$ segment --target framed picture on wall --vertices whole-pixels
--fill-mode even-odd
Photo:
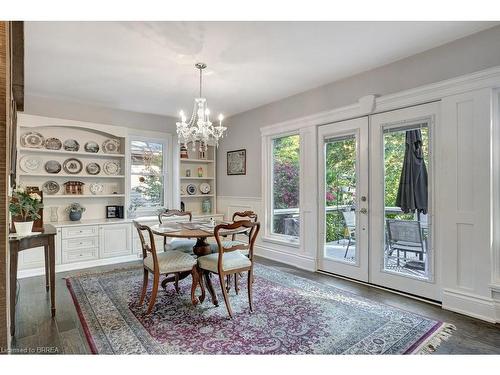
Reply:
[[[236,150],[227,152],[227,175],[246,175],[246,149]]]

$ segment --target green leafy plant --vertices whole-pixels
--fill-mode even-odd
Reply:
[[[36,193],[30,193],[26,191],[23,187],[19,187],[12,191],[12,196],[9,203],[9,211],[13,217],[17,218],[21,218],[21,220],[15,220],[18,221],[26,222],[29,221],[33,221],[40,218],[38,212],[43,206],[42,200],[40,195]]]
[[[70,213],[73,212],[80,212],[82,213],[86,211],[86,208],[82,206],[78,203],[72,203],[66,208],[66,212]]]

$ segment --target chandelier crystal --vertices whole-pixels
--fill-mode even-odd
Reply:
[[[204,63],[198,63],[194,65],[199,71],[200,77],[199,97],[194,99],[194,105],[192,114],[188,123],[184,111],[180,111],[180,122],[176,122],[178,141],[179,144],[183,143],[187,146],[188,143],[192,143],[193,152],[196,150],[196,143],[199,143],[199,151],[207,151],[209,143],[214,143],[218,148],[219,139],[223,138],[225,131],[228,129],[222,125],[223,115],[219,113],[218,120],[219,124],[215,127],[210,120],[210,111],[207,105],[207,101],[202,95],[202,72],[208,66]]]

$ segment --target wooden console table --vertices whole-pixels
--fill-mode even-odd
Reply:
[[[55,240],[56,230],[54,226],[48,224],[43,227],[42,232],[27,236],[19,237],[14,234],[9,235],[10,253],[10,305],[11,335],[14,336],[15,332],[15,310],[17,286],[18,253],[24,250],[39,247],[44,247],[45,263],[46,291],[50,289],[51,309],[51,316],[55,317]]]

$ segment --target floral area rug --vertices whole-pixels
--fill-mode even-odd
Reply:
[[[208,294],[203,304],[192,306],[190,300],[190,276],[180,282],[181,291],[178,295],[171,284],[165,290],[160,288],[154,310],[150,315],[146,315],[147,298],[142,308],[137,306],[142,283],[142,268],[136,268],[71,277],[66,280],[92,352],[100,354],[405,354],[428,353],[434,351],[442,340],[450,336],[454,326],[373,301],[342,290],[280,271],[269,267],[259,265],[254,268],[254,313],[249,312],[246,288],[246,277],[241,278],[239,296],[231,289],[230,298],[235,317],[230,321],[221,295],[218,278],[214,276],[213,281],[220,300],[219,307],[213,305]]]

